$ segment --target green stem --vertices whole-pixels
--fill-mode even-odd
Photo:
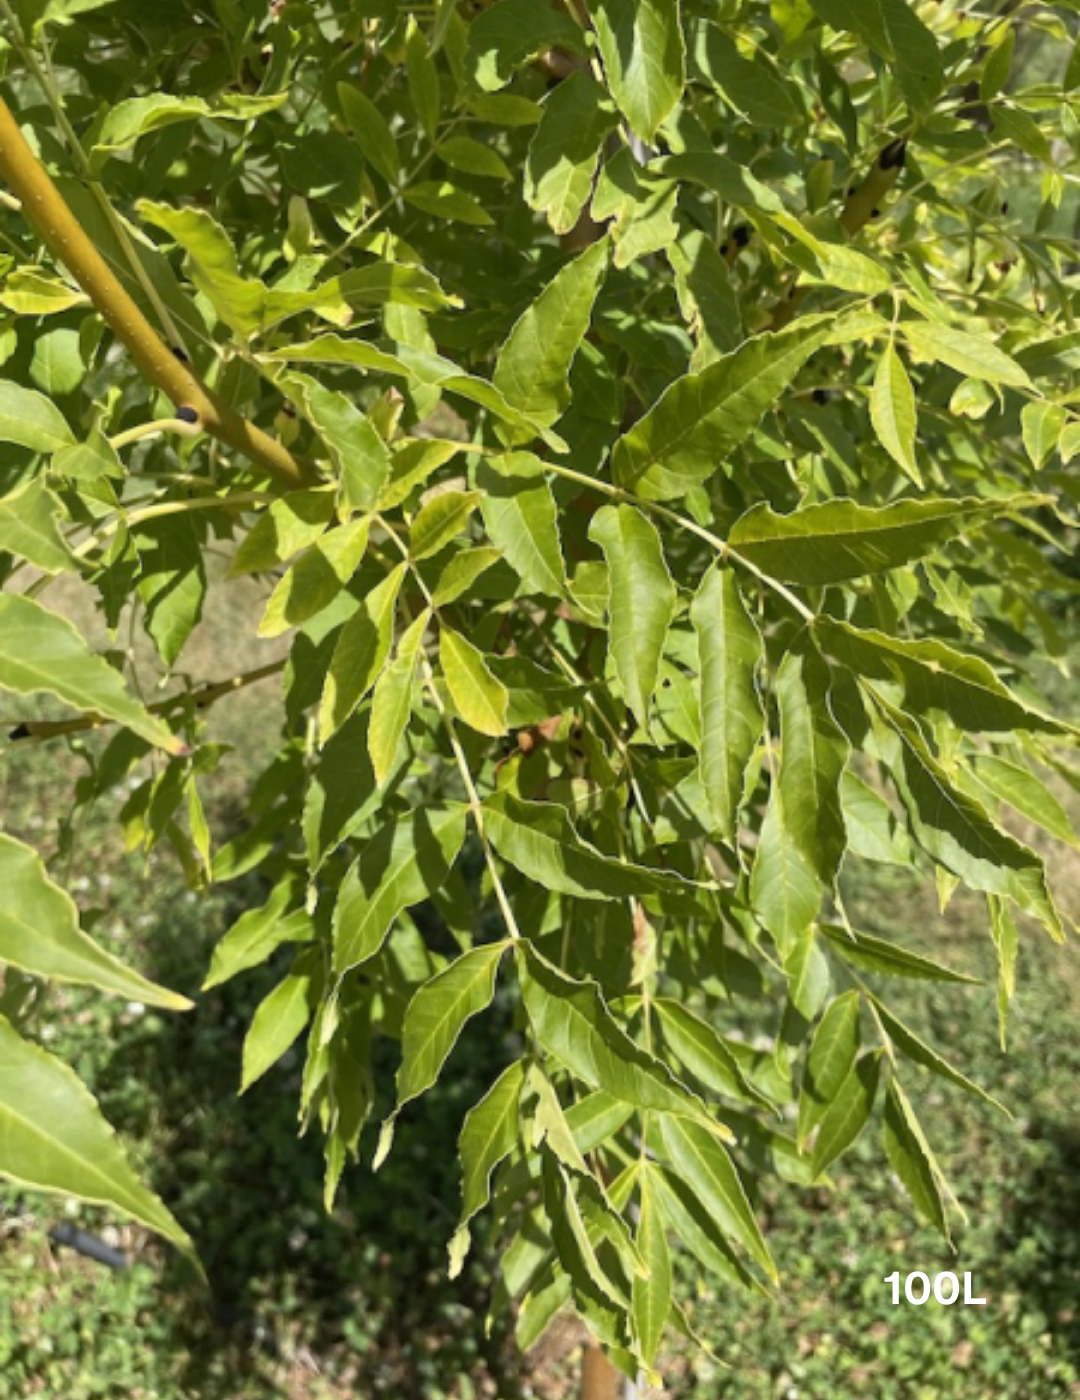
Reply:
[[[457,733],[453,718],[449,713],[436,684],[434,672],[426,656],[422,654],[421,659],[425,685],[447,733],[456,764],[466,791],[470,811],[474,819],[498,904],[509,935],[516,940],[521,940],[523,936],[507,896],[484,823],[482,802]],[[384,518],[378,517],[379,522],[398,548],[409,566],[410,573],[424,596],[429,608],[433,608],[432,596],[420,574],[412,565],[408,548],[396,531]]]
[[[545,459],[544,467],[565,479],[596,490],[619,502],[632,504],[650,513],[666,519],[683,529],[696,535],[715,549],[722,558],[729,558],[783,598],[809,623],[816,622],[816,614],[785,586],[772,578],[735,550],[729,543],[696,522],[655,502],[636,496],[619,487],[564,467],[549,459]]]

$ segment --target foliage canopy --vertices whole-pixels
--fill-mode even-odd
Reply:
[[[171,846],[195,889],[260,871],[267,892],[216,948],[207,987],[284,956],[281,981],[256,1011],[244,1048],[243,1089],[303,1041],[301,1126],[324,1135],[329,1205],[372,1108],[371,1043],[401,1040],[396,1109],[383,1126],[374,1164],[392,1150],[395,1119],[436,1082],[467,1022],[516,988],[521,1044],[460,1131],[464,1203],[449,1262],[460,1270],[476,1214],[492,1209],[505,1231],[504,1290],[525,1345],[570,1301],[627,1372],[653,1370],[665,1328],[691,1326],[671,1281],[671,1235],[734,1287],[772,1288],[776,1272],[752,1202],[763,1179],[822,1180],[870,1123],[915,1208],[948,1235],[949,1187],[918,1119],[919,1067],[969,1093],[983,1092],[889,1010],[888,977],[956,980],[948,967],[850,927],[837,882],[848,861],[918,862],[935,871],[943,902],[959,884],[983,894],[999,959],[1002,1039],[1015,977],[1019,914],[1064,936],[1040,854],[1017,836],[1016,819],[1075,845],[1049,776],[1080,784],[1067,756],[1076,730],[1040,704],[1032,677],[1065,649],[1051,605],[1076,590],[1064,562],[1076,514],[1075,153],[1079,148],[1075,6],[789,0],[496,0],[494,4],[260,3],[256,0],[0,0],[9,111],[0,112],[0,172],[4,179],[0,412],[0,688],[63,702],[74,720],[31,714],[9,736],[23,744],[119,725],[88,757],[76,807],[135,776],[123,834],[130,847]],[[33,850],[2,836],[0,1172],[29,1185],[106,1201],[191,1249],[182,1228],[136,1179],[75,1075],[31,1041],[36,978],[84,982],[120,995],[184,1006],[101,949]],[[216,845],[198,791],[229,755],[206,737],[206,708],[275,675],[282,747],[256,784],[241,834]],[[182,657],[210,590],[250,575],[266,585],[257,635],[280,640],[269,665],[233,678],[189,676]],[[153,641],[159,674],[135,673],[134,652],[96,655],[46,595],[63,574],[79,578],[109,628],[134,615]],[[767,1046],[731,1034],[745,999],[776,1005]]]

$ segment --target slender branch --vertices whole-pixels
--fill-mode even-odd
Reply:
[[[482,802],[454,725],[453,717],[449,713],[436,684],[434,672],[426,656],[422,654],[421,658],[425,684],[447,733],[451,748],[465,788],[471,813],[474,819],[500,911],[509,934],[515,940],[522,939],[522,934],[505,890],[485,827]],[[380,522],[410,565],[410,572],[421,590],[429,607],[433,607],[431,594],[420,574],[411,564],[408,547],[390,524],[380,517]]]
[[[247,672],[242,673],[221,682],[207,684],[195,691],[178,693],[148,706],[150,713],[164,714],[181,704],[189,704],[197,710],[203,710],[213,705],[217,700],[283,671],[286,664],[286,658]],[[94,714],[85,714],[69,720],[57,721],[0,721],[0,728],[12,727],[8,735],[9,742],[41,741],[114,724],[114,720]]]
[[[23,212],[56,259],[66,267],[129,353],[144,376],[171,398],[177,406],[193,409],[205,430],[246,457],[283,490],[312,484],[315,475],[282,445],[246,419],[220,397],[172,353],[106,263],[26,141],[7,103],[0,97],[0,176],[22,202]]]
[[[696,535],[715,549],[722,558],[727,558],[748,572],[787,601],[809,623],[816,621],[815,613],[784,585],[771,577],[735,550],[728,542],[695,521],[650,500],[636,496],[622,488],[565,467],[549,459],[545,459],[544,466],[555,474],[584,486],[595,489],[615,500],[632,504],[648,512],[659,516]]]

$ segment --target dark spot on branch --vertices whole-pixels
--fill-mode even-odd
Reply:
[[[16,741],[25,739],[31,736],[31,731],[27,723],[21,723],[9,732],[9,741]]]
[[[907,142],[901,138],[888,144],[882,151],[879,158],[879,165],[882,170],[901,169],[905,166],[906,158]]]
[[[176,411],[176,416],[178,420],[193,425],[199,423],[199,413],[195,408],[189,405],[180,405]]]

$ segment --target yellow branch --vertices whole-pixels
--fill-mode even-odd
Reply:
[[[144,376],[172,399],[177,408],[191,409],[198,417],[198,426],[245,456],[283,490],[313,484],[315,474],[295,460],[289,451],[227,404],[169,349],[106,263],[23,136],[11,110],[0,97],[0,176],[22,204],[22,211],[56,259],[66,267],[131,356]]]

